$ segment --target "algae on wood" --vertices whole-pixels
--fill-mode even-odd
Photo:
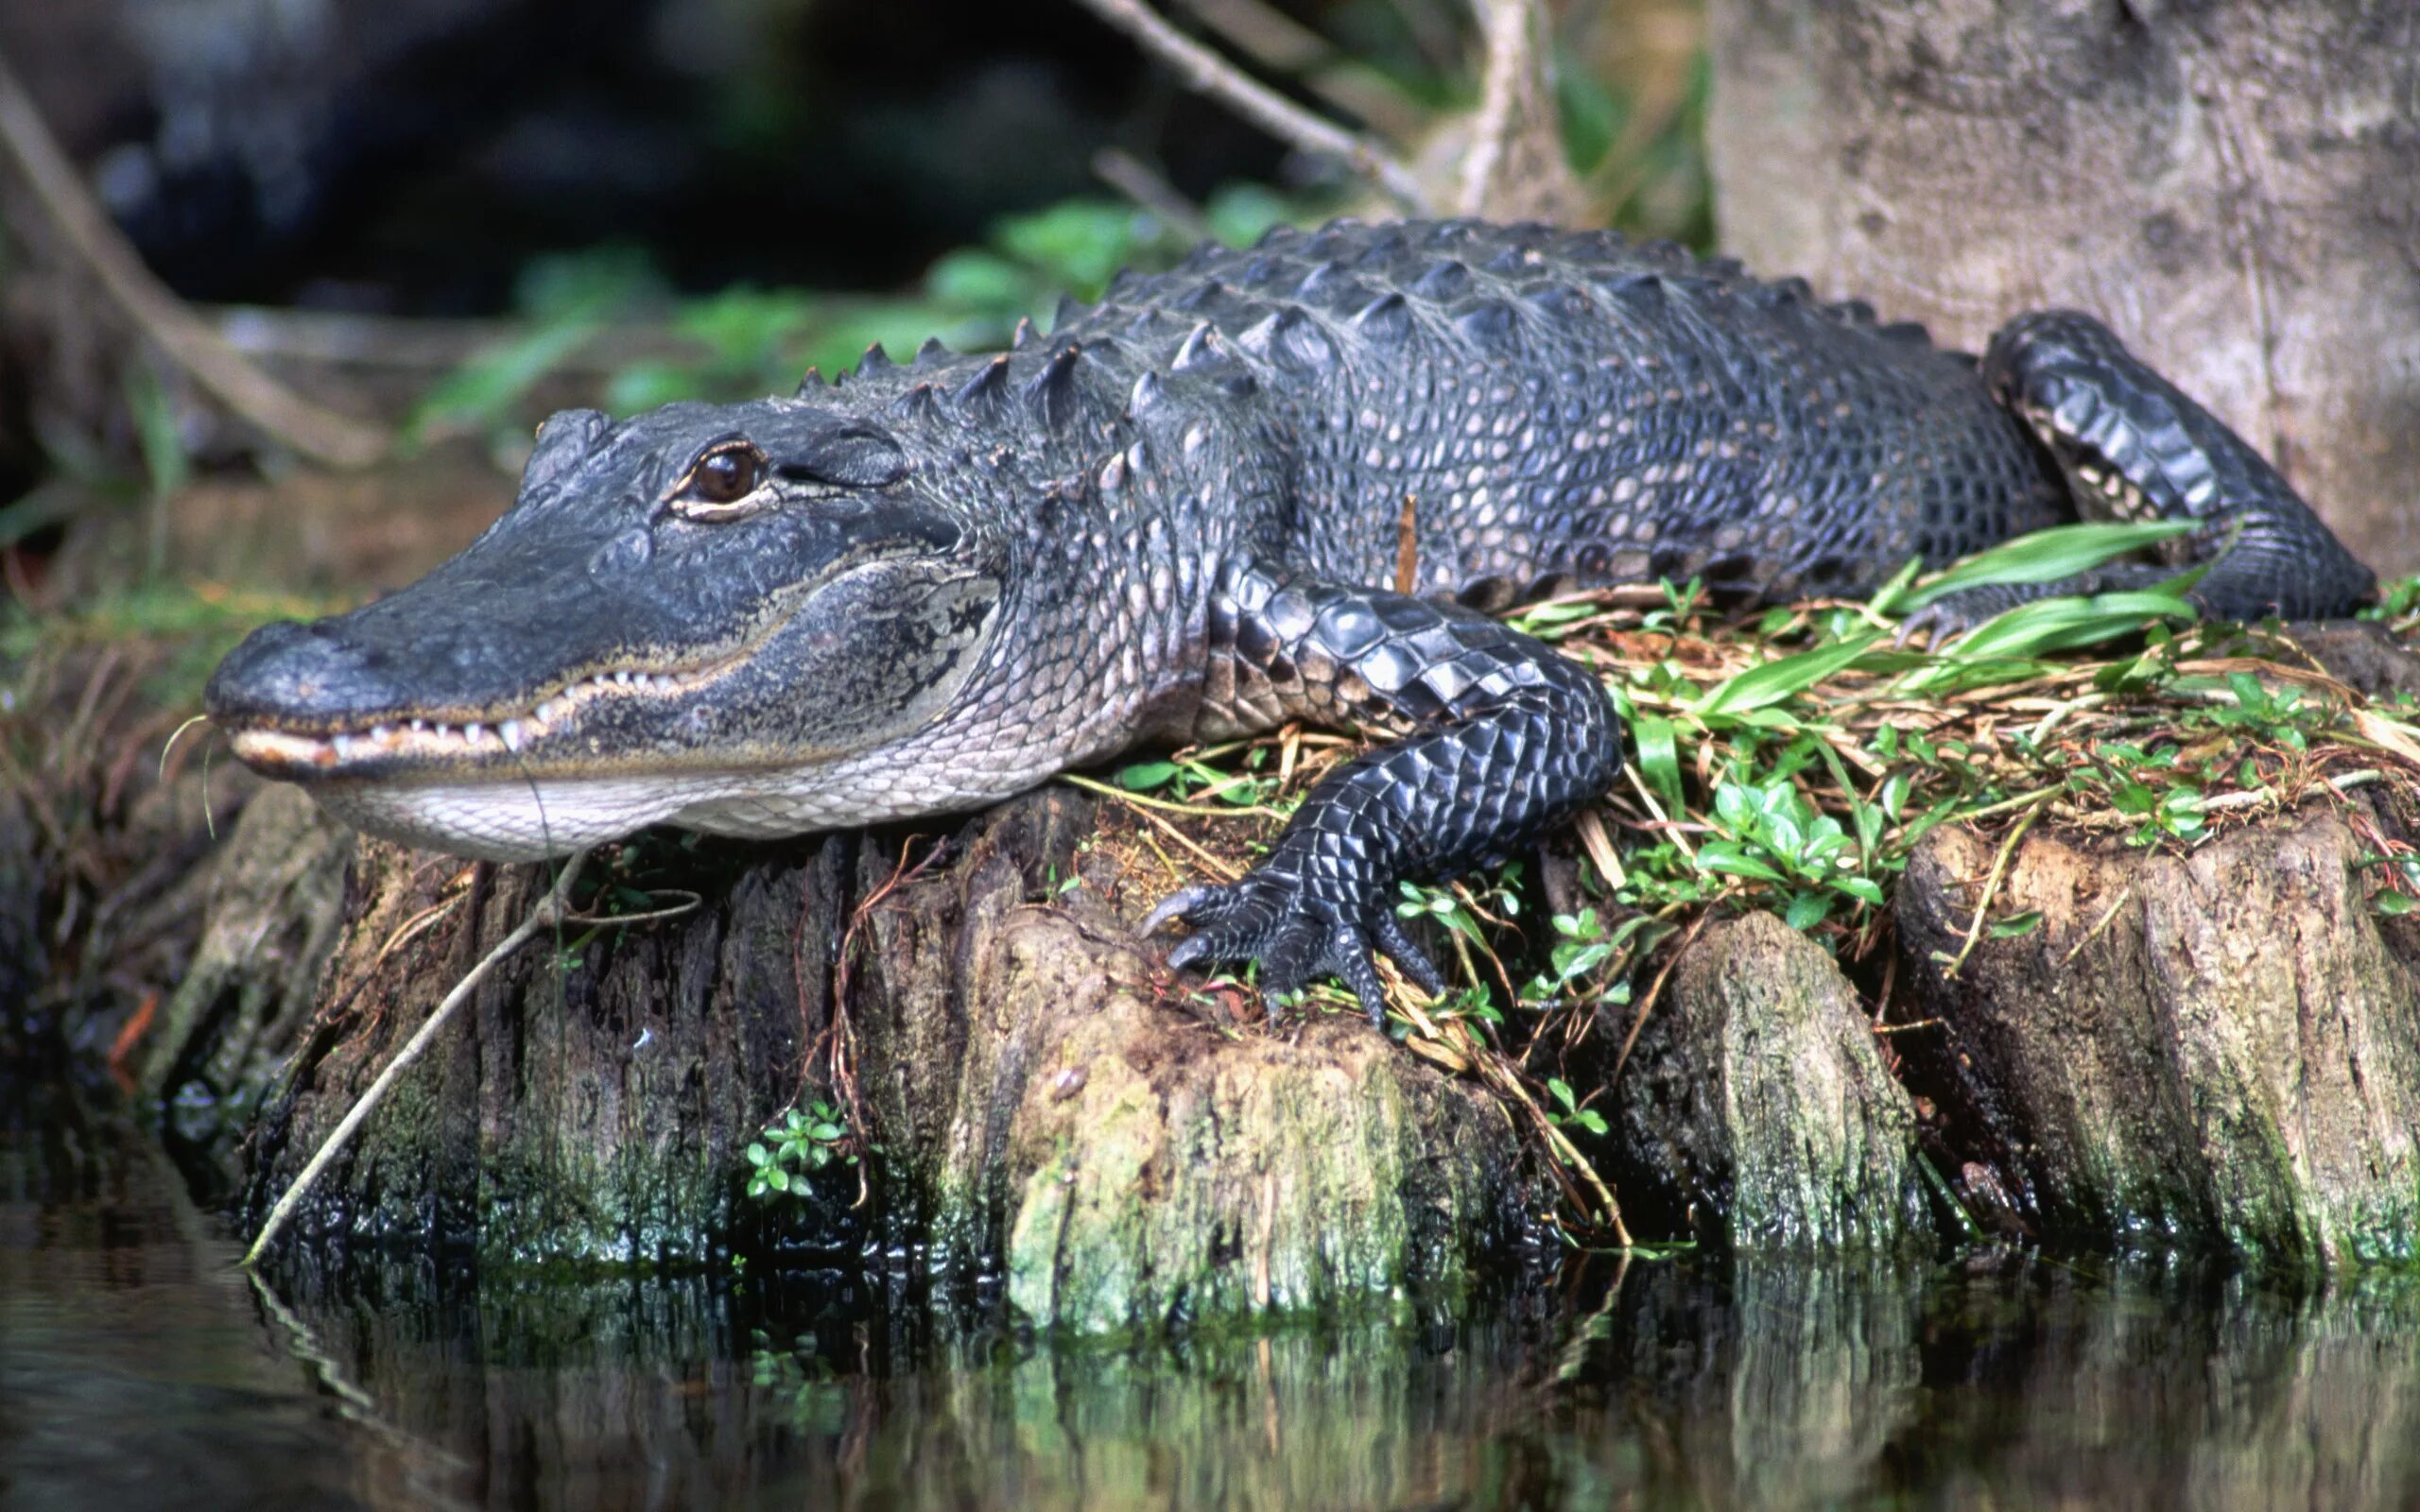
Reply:
[[[320,974],[335,943],[342,900],[342,877],[356,847],[354,833],[330,824],[300,788],[271,783],[253,796],[206,866],[207,902],[193,957],[147,1041],[138,1084],[144,1097],[178,1108],[177,1132],[214,1158],[243,1133],[257,1098],[299,1042],[315,1008]]]
[[[1929,836],[1910,864],[1896,904],[1914,1013],[1942,1020],[1944,1033],[1923,1063],[1949,1115],[2031,1219],[2052,1233],[2134,1246],[2220,1248],[2275,1264],[2420,1259],[2420,985],[2413,939],[2383,929],[2354,867],[2366,846],[2339,814],[2319,810],[2238,830],[2182,856],[2146,854],[2036,833],[2016,850],[1994,910],[2041,912],[2041,926],[2018,937],[1981,941],[1954,978],[1945,970],[1961,946],[1995,848],[1972,832],[1947,827]],[[1908,1035],[1901,1049],[1916,1056],[1926,1037]]]
[[[1856,993],[1824,949],[1770,914],[1753,913],[1711,925],[1675,965],[1668,992],[1647,1022],[1616,1086],[1629,1190],[1656,1185],[1703,1239],[1741,1249],[1892,1247],[1930,1238],[1926,1201],[1915,1161],[1915,1117],[1906,1093],[1887,1072]]]
[[[1174,1319],[1428,1304],[1453,1312],[1485,1259],[1508,1254],[1552,1198],[1509,1123],[1482,1095],[1340,1018],[1283,1034],[1231,1033],[1171,995],[1100,894],[1115,885],[1098,865],[1070,892],[1090,804],[1046,790],[966,822],[939,862],[894,880],[897,850],[843,835],[773,848],[709,848],[729,871],[687,918],[585,942],[575,964],[529,949],[475,994],[467,1022],[380,1109],[297,1220],[300,1232],[362,1243],[469,1246],[487,1265],[695,1263],[749,1243],[891,1251],[950,1277],[1006,1273],[1011,1301],[1032,1321],[1087,1332],[1150,1330]],[[345,929],[321,993],[331,1005],[263,1120],[251,1205],[258,1211],[466,965],[527,912],[543,872],[475,868],[364,842]],[[857,1172],[835,1163],[805,1204],[770,1214],[741,1198],[742,1150],[778,1108],[823,1094],[840,1002],[866,1120],[868,1202],[854,1208]]]

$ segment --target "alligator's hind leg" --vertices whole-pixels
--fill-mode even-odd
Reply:
[[[1290,715],[1383,730],[1401,737],[1345,765],[1314,787],[1264,859],[1233,885],[1185,887],[1152,911],[1145,932],[1182,918],[1196,931],[1169,954],[1173,967],[1200,960],[1259,960],[1264,993],[1280,994],[1321,973],[1341,976],[1374,1021],[1382,1023],[1385,999],[1370,955],[1374,944],[1432,991],[1442,985],[1401,929],[1393,911],[1400,881],[1450,877],[1510,852],[1603,791],[1620,768],[1620,731],[1603,689],[1589,672],[1532,639],[1474,612],[1402,595],[1320,581],[1241,562],[1222,570],[1210,613],[1211,657],[1204,707],[1250,725]]]
[[[2066,472],[2080,513],[2089,519],[2193,519],[2204,525],[2170,545],[2180,563],[2207,562],[2207,572],[2187,596],[2208,612],[2223,618],[2311,618],[2345,612],[2375,581],[2266,460],[2204,409],[2131,354],[2101,322],[2074,311],[2047,311],[2020,317],[1994,336],[1981,369],[1995,395],[2040,437]],[[1934,623],[1969,624],[2028,597],[2149,586],[2178,569],[2120,564],[2066,581],[2022,589],[1980,589],[1945,600]]]

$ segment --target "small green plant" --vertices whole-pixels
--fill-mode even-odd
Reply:
[[[852,1165],[858,1160],[838,1109],[820,1099],[804,1111],[794,1107],[765,1127],[759,1141],[750,1143],[744,1154],[752,1170],[747,1189],[750,1197],[765,1201],[803,1186],[806,1177],[838,1160]]]
[[[2398,579],[2380,586],[2378,605],[2357,611],[2357,618],[2389,621],[2399,620],[2420,609],[2420,575]]]
[[[1396,914],[1405,919],[1428,917],[1471,944],[1483,944],[1484,940],[1477,921],[1454,892],[1448,888],[1425,886],[1405,880],[1398,885],[1403,898],[1395,905]]]
[[[1547,1082],[1547,1091],[1559,1106],[1560,1111],[1549,1109],[1547,1115],[1550,1123],[1559,1127],[1577,1127],[1598,1136],[1609,1133],[1609,1126],[1602,1115],[1594,1109],[1578,1106],[1573,1089],[1561,1078],[1549,1077]]]
[[[1794,928],[1808,929],[1827,917],[1838,898],[1876,908],[1884,902],[1880,884],[1862,868],[1860,851],[1840,820],[1820,811],[1787,779],[1777,778],[1760,783],[1722,782],[1716,789],[1714,821],[1722,837],[1706,842],[1698,849],[1696,865],[1703,871],[1784,885],[1790,889],[1784,917]]]
[[[1273,799],[1278,785],[1274,778],[1255,775],[1268,754],[1263,747],[1244,753],[1245,771],[1223,771],[1211,764],[1219,757],[1233,753],[1233,747],[1220,747],[1174,759],[1150,760],[1128,765],[1115,773],[1117,786],[1133,793],[1157,793],[1174,800],[1187,802],[1211,799],[1241,809],[1255,808]]]
[[[2308,749],[2310,734],[2334,719],[2333,711],[2305,696],[2302,689],[2289,685],[2273,692],[2248,672],[2229,672],[2224,681],[2235,701],[2234,707],[2215,706],[2203,713],[2209,725],[2302,750]]]
[[[1621,970],[1669,932],[1669,927],[1647,914],[1633,914],[1609,930],[1600,923],[1595,907],[1584,907],[1575,914],[1554,915],[1550,921],[1556,937],[1548,952],[1550,971],[1531,977],[1520,998],[1525,1006],[1547,1007],[1558,999],[1580,989],[1601,1001],[1618,1005],[1630,1002],[1631,987],[1625,979],[1588,992],[1583,985],[1610,970]]]
[[[2180,747],[2166,743],[2152,749],[2132,742],[2114,741],[2099,744],[2092,752],[2091,764],[2106,779],[2105,799],[2114,811],[2136,821],[2127,839],[2131,845],[2149,846],[2162,839],[2190,841],[2199,837],[2206,827],[2204,791],[2194,776],[2182,769]]]

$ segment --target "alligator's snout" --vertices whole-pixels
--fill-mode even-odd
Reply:
[[[236,756],[268,775],[295,779],[328,774],[357,751],[348,731],[367,725],[366,713],[394,708],[404,694],[399,682],[379,664],[389,661],[344,635],[341,619],[307,623],[285,622],[266,626],[251,634],[219,664],[204,689],[204,704],[211,717],[231,735]]]
[[[209,714],[222,726],[238,730],[262,726],[304,731],[342,724],[346,712],[390,703],[398,691],[378,675],[370,657],[341,635],[330,622],[277,622],[253,631],[220,663],[205,686],[204,700]]]

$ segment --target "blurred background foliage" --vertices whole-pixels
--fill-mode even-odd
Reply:
[[[903,355],[928,335],[976,350],[1003,343],[1021,317],[1046,323],[1060,293],[1093,298],[1119,266],[1164,266],[1203,235],[1247,243],[1273,223],[1386,209],[1338,165],[1289,149],[1181,85],[1076,0],[0,0],[0,47],[61,146],[145,261],[237,351],[329,406],[398,425],[403,454],[460,442],[510,473],[539,415],[575,402],[624,413],[677,398],[727,399],[791,388],[805,369],[845,369],[873,342]],[[98,503],[152,507],[140,554],[155,575],[178,555],[164,503],[199,475],[283,475],[277,438],[233,422],[126,330],[14,184],[0,187],[8,247],[0,270],[0,539],[21,582]],[[1702,134],[1706,76],[1696,0],[1568,0],[1550,7],[1551,76],[1563,146],[1597,222],[1703,247],[1711,235]],[[1443,181],[1480,91],[1478,22],[1466,0],[1165,0],[1168,19],[1304,105],[1374,136]]]

